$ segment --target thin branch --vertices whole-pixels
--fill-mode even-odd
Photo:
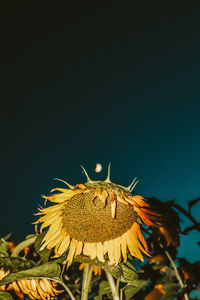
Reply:
[[[198,226],[196,224],[193,225],[186,228],[180,233],[185,234],[186,234],[191,231],[194,230],[198,230],[198,227],[200,228],[200,223],[198,223]]]
[[[167,250],[164,251],[170,262],[174,270],[174,272],[181,288],[182,290],[184,287],[184,285],[179,273],[177,268],[171,256]],[[184,293],[184,298],[185,300],[189,300],[187,293]],[[162,244],[161,247],[163,248]]]
[[[190,219],[197,227],[196,227],[198,231],[200,231],[200,227],[198,222],[196,220],[191,214],[191,213],[188,212],[183,208],[177,204],[173,203],[172,206],[177,209]]]
[[[72,300],[76,300],[76,299],[73,295],[71,291],[63,281],[57,281],[59,284],[63,286],[69,295]]]
[[[192,207],[200,201],[200,196],[199,198],[189,201],[188,205],[189,207],[189,213],[191,213],[191,211]]]

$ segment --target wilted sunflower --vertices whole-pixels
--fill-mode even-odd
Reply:
[[[39,209],[39,215],[43,215],[36,223],[43,223],[41,226],[41,232],[45,227],[49,227],[47,232],[43,239],[40,251],[45,248],[50,249],[55,248],[55,257],[59,257],[69,248],[69,252],[67,258],[67,268],[72,262],[73,258],[82,253],[92,259],[96,258],[101,262],[105,262],[104,254],[108,254],[108,263],[111,265],[117,265],[122,259],[127,260],[128,250],[132,256],[143,260],[142,252],[148,256],[148,247],[141,231],[140,226],[137,222],[139,216],[146,225],[158,225],[158,214],[150,210],[149,205],[142,196],[133,196],[131,193],[137,183],[135,179],[129,187],[125,187],[115,184],[110,181],[110,168],[109,166],[108,175],[105,181],[92,181],[88,176],[85,170],[84,171],[87,177],[86,183],[73,186],[66,183],[69,189],[61,188],[54,188],[51,192],[55,191],[60,192],[49,196],[43,196],[45,199],[58,204],[45,208]]]
[[[63,292],[63,290],[58,290],[56,289],[57,285],[57,283],[53,281],[51,281],[45,278],[41,279],[36,279],[32,278],[34,279],[21,279],[8,284],[9,285],[1,285],[0,288],[1,291],[9,291],[14,290],[15,294],[21,299],[24,299],[24,294],[26,294],[29,298],[33,299],[44,300],[50,300],[55,298],[59,293]],[[0,281],[4,277],[10,273],[10,271],[5,271],[2,267],[0,270]]]

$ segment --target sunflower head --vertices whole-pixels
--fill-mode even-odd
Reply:
[[[105,255],[107,254],[108,263],[117,265],[122,259],[126,260],[128,251],[137,258],[143,260],[142,252],[148,255],[147,245],[137,220],[139,215],[146,225],[156,225],[158,218],[158,214],[150,210],[148,204],[142,196],[133,196],[131,192],[137,182],[134,181],[128,188],[111,182],[109,177],[110,171],[108,175],[105,181],[92,181],[86,173],[87,179],[86,183],[73,186],[65,182],[69,188],[55,188],[50,192],[57,192],[49,196],[42,196],[47,200],[56,204],[47,208],[39,209],[39,215],[44,215],[35,223],[42,223],[41,227],[41,231],[48,226],[48,230],[42,242],[41,250],[46,247],[50,249],[54,248],[56,257],[61,256],[69,247],[69,251],[67,259],[69,267],[74,257],[82,253],[92,259],[97,258],[100,262],[105,262]]]

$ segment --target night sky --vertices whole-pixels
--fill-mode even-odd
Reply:
[[[39,205],[43,205],[41,194],[48,194],[51,189],[57,186],[64,187],[62,183],[56,182],[54,178],[60,178],[74,184],[86,181],[80,165],[86,168],[91,178],[101,179],[106,177],[108,163],[111,162],[111,180],[127,187],[135,176],[140,180],[134,192],[147,197],[154,196],[163,201],[174,200],[187,209],[187,202],[200,196],[200,23],[198,1],[137,1],[141,4],[133,6],[118,1],[96,2],[74,1],[73,5],[67,6],[68,1],[51,3],[43,1],[16,1],[0,9],[0,43],[1,65],[0,69],[1,127],[1,205],[0,222],[2,235],[12,232],[14,238],[22,239],[28,234],[34,232],[33,222]],[[197,243],[200,239],[197,230],[182,238],[179,256],[186,256],[192,263],[200,258]],[[102,163],[103,169],[100,174],[95,173],[95,163]],[[193,210],[195,218],[199,221],[200,203]],[[192,224],[182,216],[182,228]]]

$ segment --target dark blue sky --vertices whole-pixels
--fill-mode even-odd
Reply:
[[[54,177],[62,178],[74,184],[86,181],[80,169],[80,164],[84,165],[91,177],[98,179],[105,177],[108,163],[112,161],[111,178],[114,182],[127,186],[136,175],[140,181],[134,192],[145,196],[155,196],[164,201],[174,199],[186,208],[187,201],[200,197],[200,117],[200,23],[198,5],[176,1],[176,7],[174,2],[142,1],[137,5],[129,7],[114,1],[106,5],[100,3],[91,5],[74,3],[74,7],[61,4],[39,4],[25,1],[20,4],[16,2],[12,8],[8,7],[1,9],[1,68],[0,72],[1,88],[1,179],[2,189],[1,227],[2,235],[12,231],[14,237],[22,238],[34,229],[30,223],[35,220],[33,214],[42,203],[41,194],[46,194],[59,183],[54,181]],[[197,243],[200,239],[196,231],[183,238],[179,256],[187,256],[191,262],[199,259]],[[97,162],[103,164],[103,171],[98,175],[93,171]],[[194,208],[194,216],[199,220],[200,204]],[[191,223],[186,223],[183,228]]]

